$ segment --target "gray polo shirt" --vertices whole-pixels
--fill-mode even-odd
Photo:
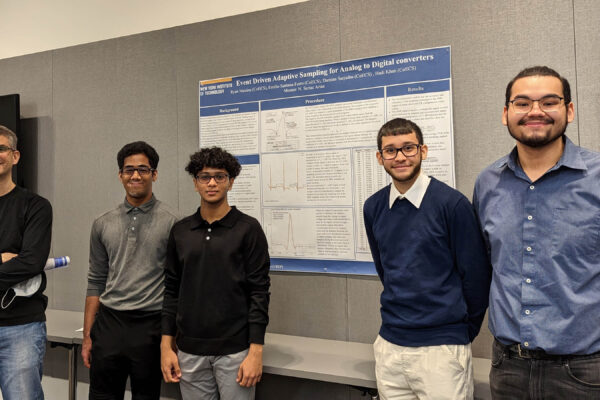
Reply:
[[[93,224],[91,233],[87,296],[100,296],[101,304],[116,310],[131,310],[152,311],[161,310],[164,290],[163,282],[167,243],[171,227],[178,219],[176,213],[153,196],[150,201],[138,207],[133,207],[125,200],[123,204],[97,218]]]

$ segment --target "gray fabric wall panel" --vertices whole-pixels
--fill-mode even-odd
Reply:
[[[273,273],[271,277],[272,281],[271,293],[269,332],[321,338],[325,339],[348,340],[347,323],[347,280],[345,276],[334,276],[293,273],[289,274]]]
[[[577,70],[577,96],[574,97],[576,118],[580,127],[580,145],[600,152],[600,71],[598,67],[600,63],[600,9],[596,0],[574,0],[574,20],[576,40]],[[571,85],[575,86],[575,80],[570,78]],[[569,127],[569,131],[573,137],[573,127]]]
[[[25,118],[34,118],[52,115],[52,52],[48,51],[29,55],[1,60],[0,65],[0,95],[16,93],[20,93],[20,106],[21,116]]]
[[[487,311],[479,334],[472,343],[472,352],[475,357],[486,358],[491,358],[492,354],[492,347],[494,338],[488,328],[488,316]]]
[[[380,305],[380,297],[383,287],[378,277],[356,277],[348,276],[348,311],[349,339],[347,340],[368,343],[373,343],[378,333],[381,324]]]
[[[55,283],[55,308],[81,310],[85,297],[89,237],[91,224],[94,218],[123,201],[124,191],[117,175],[116,154],[123,145],[134,140],[146,140],[156,148],[161,157],[158,179],[154,186],[157,197],[177,208],[177,183],[176,179],[177,153],[176,99],[174,53],[174,36],[172,31],[160,31],[54,51],[54,118],[56,134],[56,173],[55,184],[57,188],[54,204],[55,226],[55,244],[67,249],[72,258],[70,273]]]

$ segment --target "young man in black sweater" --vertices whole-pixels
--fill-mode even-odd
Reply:
[[[186,170],[192,175],[195,187],[201,198],[201,204],[196,213],[181,220],[173,226],[168,243],[162,323],[161,363],[165,382],[179,382],[183,399],[254,399],[254,386],[260,381],[262,373],[262,350],[268,318],[269,288],[269,258],[267,240],[258,221],[228,204],[227,195],[242,168],[236,158],[220,148],[203,148],[192,156]]]
[[[12,168],[18,163],[20,156],[17,146],[17,136],[5,126],[0,126],[0,333],[0,386],[4,400],[19,399],[29,399],[36,400],[44,398],[41,384],[42,372],[42,364],[45,352],[46,336],[45,313],[48,298],[42,294],[46,286],[46,278],[43,271],[50,250],[52,218],[52,208],[47,200],[16,185],[12,179]]]

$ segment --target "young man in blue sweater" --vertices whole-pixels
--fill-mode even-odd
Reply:
[[[409,120],[396,118],[383,125],[378,134],[378,161],[392,178],[392,184],[378,191],[365,202],[364,209],[365,226],[375,266],[383,285],[381,300],[382,325],[374,345],[377,384],[381,399],[473,399],[473,380],[470,344],[478,333],[487,308],[491,270],[484,244],[472,206],[464,195],[441,182],[421,172],[421,162],[427,158],[427,149],[420,128]]]

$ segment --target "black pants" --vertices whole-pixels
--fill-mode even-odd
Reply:
[[[503,345],[495,340],[493,345],[492,362],[492,367],[490,371],[490,386],[493,400],[573,400],[600,399],[600,354],[596,354],[584,356],[569,356],[559,357],[553,360],[535,359],[525,359],[515,355],[508,354]]]
[[[92,341],[89,400],[123,400],[127,378],[130,377],[132,400],[158,400],[160,396],[160,388],[162,376],[160,367],[161,311],[118,311],[101,305],[90,333]]]

